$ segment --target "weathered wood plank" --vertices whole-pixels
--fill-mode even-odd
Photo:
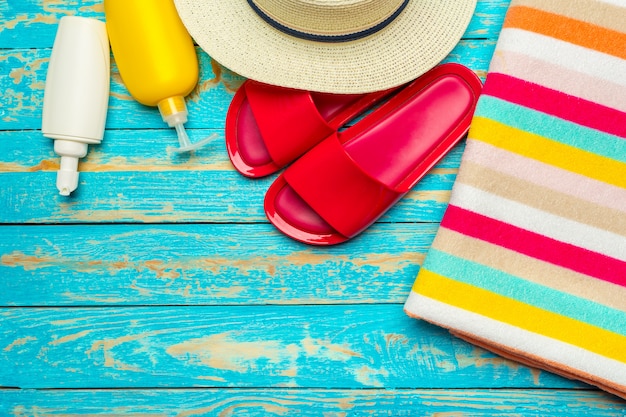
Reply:
[[[215,134],[207,145],[192,152],[184,153],[175,152],[177,141],[171,129],[128,129],[124,130],[106,130],[103,143],[89,146],[87,157],[80,159],[79,170],[83,172],[174,171],[226,171],[235,172],[226,153],[223,129],[189,129],[188,133],[192,140],[199,140]],[[59,156],[54,153],[53,148],[54,141],[44,137],[39,130],[24,130],[20,131],[0,131],[0,152],[2,156],[0,163],[0,173],[55,172],[59,167]],[[438,169],[450,171],[458,168],[465,141],[461,141],[438,165]],[[254,182],[241,177],[247,183]]]
[[[77,15],[104,20],[104,9],[101,0],[9,0],[0,3],[0,21],[4,22],[0,29],[0,48],[51,48],[58,22],[61,17],[67,15]],[[463,38],[495,38],[499,32],[504,13],[509,4],[509,0],[479,0],[472,20]]]
[[[598,391],[574,390],[547,391],[543,390],[406,390],[400,389],[372,390],[251,389],[232,390],[222,389],[200,390],[161,390],[59,391],[0,391],[0,415],[18,417],[36,416],[41,417],[95,415],[143,417],[230,416],[264,417],[271,416],[322,416],[327,417],[366,416],[491,416],[544,416],[577,417],[581,416],[610,417],[624,416],[626,402]]]
[[[0,386],[27,388],[63,388],[222,387],[395,388],[477,388],[585,387],[582,383],[572,382],[548,373],[531,369],[501,358],[451,336],[446,330],[406,317],[400,305],[343,305],[339,306],[263,306],[86,308],[17,308],[0,310],[0,364]]]
[[[43,94],[51,49],[16,49],[4,50],[0,49],[0,91],[4,92],[0,100],[0,130],[41,129],[41,111],[43,104]],[[199,49],[200,65],[200,82],[188,98],[189,120],[187,128],[222,128],[227,110],[233,95],[244,79],[219,65]],[[112,129],[128,128],[132,129],[145,128],[161,128],[165,126],[156,108],[143,106],[134,101],[123,84],[113,59],[112,71],[111,92],[107,122],[107,128]],[[495,40],[468,40],[460,43],[444,61],[462,63],[473,69],[481,76],[485,76],[495,45]]]
[[[59,196],[55,183],[60,158],[53,153],[52,140],[42,137],[37,131],[17,132],[0,132],[0,152],[6,160],[0,163],[0,223],[15,223],[172,222],[266,222],[263,206],[264,195],[275,176],[257,180],[246,179],[234,170],[227,157],[222,133],[206,147],[190,154],[179,154],[168,151],[168,141],[173,139],[170,131],[108,131],[104,143],[92,146],[88,154],[79,164],[80,175],[79,188],[69,197]],[[457,173],[464,144],[460,144],[390,211],[380,220],[384,222],[439,222],[444,211]],[[192,131],[192,136],[205,137],[209,130]]]
[[[103,2],[98,0],[5,0],[0,3],[0,20],[2,24],[0,28],[0,48],[47,48],[52,47],[59,19],[66,15],[78,15],[93,18],[102,19],[104,15]]]
[[[52,172],[27,174],[4,173],[0,175],[3,188],[0,193],[0,203],[3,207],[0,217],[1,223],[30,224],[53,223],[102,223],[125,222],[157,223],[226,222],[267,222],[263,209],[263,199],[266,191],[274,177],[245,183],[234,172],[186,171],[164,172],[81,173],[79,188],[69,198],[59,196],[55,184],[56,174]],[[378,222],[436,222],[440,220],[447,204],[455,173],[428,176],[381,218]],[[37,190],[37,198],[33,198],[33,190]]]
[[[208,305],[368,303],[403,303],[436,231],[437,224],[377,224],[369,231],[348,244],[330,248],[315,248],[294,242],[278,233],[269,224],[231,225],[203,224],[199,225],[143,226],[120,225],[3,227],[0,239],[0,306],[93,306],[116,305]]]

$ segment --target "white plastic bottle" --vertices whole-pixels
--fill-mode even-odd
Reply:
[[[57,174],[57,187],[61,195],[67,196],[78,187],[78,160],[86,155],[89,144],[99,144],[103,139],[107,115],[110,84],[110,48],[105,23],[96,19],[72,16],[65,16],[60,20],[49,64],[45,87],[42,120],[42,132],[44,136],[55,140],[54,151],[61,156],[60,168]]]

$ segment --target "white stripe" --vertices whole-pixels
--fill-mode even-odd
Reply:
[[[468,140],[463,159],[512,176],[531,183],[605,207],[622,212],[626,215],[626,189],[622,188],[578,174],[517,154],[478,140]]]
[[[621,85],[626,87],[626,60],[591,49],[572,44],[561,40],[516,28],[507,28],[502,30],[500,37],[497,44],[495,54],[497,55],[499,50],[515,52],[563,66],[569,69]]]
[[[626,262],[626,239],[622,236],[584,224],[574,221],[492,194],[471,186],[463,184],[457,181],[454,186],[450,203],[454,205],[535,233],[615,258]]]
[[[409,296],[404,307],[408,315],[417,318],[423,319],[449,329],[456,330],[521,352],[525,352],[533,356],[542,358],[549,362],[577,370],[626,387],[626,364],[589,351],[574,345],[570,344],[496,320],[423,296],[412,291]]]
[[[574,96],[625,112],[626,112],[626,86],[624,86],[576,71],[570,70],[564,66],[543,60],[539,60],[525,55],[503,50],[494,56],[490,66],[492,72],[505,74]]]

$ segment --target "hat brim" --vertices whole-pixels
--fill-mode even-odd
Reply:
[[[387,89],[415,79],[442,61],[462,37],[472,17],[477,0],[411,0],[399,16],[381,31],[364,38],[347,42],[330,43],[300,39],[284,33],[270,26],[255,13],[245,0],[174,0],[181,19],[193,38],[201,48],[222,65],[242,76],[273,85],[314,91],[336,93],[362,93]]]

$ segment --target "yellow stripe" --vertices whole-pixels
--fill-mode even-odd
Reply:
[[[626,165],[615,160],[554,141],[545,137],[514,128],[480,116],[475,116],[469,138],[491,144],[497,147],[579,174],[610,184],[626,188]]]
[[[626,338],[615,333],[554,313],[494,293],[477,287],[456,281],[427,270],[422,269],[413,287],[414,292],[437,300],[523,329],[571,344],[601,355],[626,363]]]

